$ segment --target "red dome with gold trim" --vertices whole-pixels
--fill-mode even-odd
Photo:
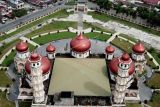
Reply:
[[[129,63],[130,65],[130,67],[128,71],[129,75],[133,74],[135,71],[135,64],[134,63],[127,53],[124,53],[121,57],[117,58],[114,58],[110,61],[109,66],[110,71],[114,74],[117,74],[118,72],[119,67],[119,63],[123,62],[124,63]]]
[[[139,42],[140,43],[135,43],[137,44],[133,45],[132,50],[136,53],[144,53],[145,52],[145,48],[143,44]]]
[[[31,73],[30,66],[31,63],[34,62],[40,61],[41,63],[41,68],[43,72],[43,74],[47,74],[50,70],[51,66],[51,63],[47,57],[44,57],[36,53],[32,53],[30,56],[30,57],[25,64],[25,69],[28,74],[30,74]]]
[[[56,48],[51,44],[50,44],[46,47],[46,51],[50,53],[51,52],[55,52]]]
[[[91,43],[89,39],[85,37],[84,37],[82,33],[79,34],[81,35],[79,35],[75,38],[71,40],[70,45],[71,49],[76,52],[84,52],[90,49],[91,45]]]
[[[36,62],[40,60],[41,58],[41,56],[40,55],[36,53],[32,53],[29,58],[30,61],[32,62]]]
[[[24,52],[28,50],[28,44],[25,42],[22,41],[16,44],[16,50],[19,52]]]
[[[114,53],[115,49],[116,48],[114,48],[110,45],[111,46],[107,46],[105,49],[106,53]]]

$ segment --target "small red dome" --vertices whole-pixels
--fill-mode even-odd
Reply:
[[[51,64],[48,58],[46,57],[39,56],[41,57],[41,61],[40,59],[41,63],[41,67],[43,72],[43,74],[47,74],[49,71],[51,67]],[[31,62],[29,59],[25,64],[25,69],[28,74],[32,73],[31,72],[30,67]]]
[[[28,50],[28,44],[26,42],[22,42],[22,41],[16,44],[16,50],[20,52],[24,52]]]
[[[32,53],[30,56],[29,60],[35,62],[40,60],[41,56],[40,55],[36,53]]]
[[[91,45],[91,43],[89,39],[85,37],[84,37],[82,33],[79,34],[81,35],[79,35],[75,38],[71,40],[70,45],[71,49],[77,52],[84,52],[90,49]]]
[[[145,52],[145,48],[143,44],[139,42],[140,43],[135,43],[137,44],[133,45],[132,50],[136,53],[144,53]]]
[[[111,46],[107,46],[105,50],[107,54],[108,53],[114,53],[115,49],[116,48],[114,48],[110,45]]]
[[[46,49],[47,52],[55,52],[56,48],[51,44],[49,44]]]
[[[117,74],[118,73],[119,63],[122,61],[120,60],[125,61],[127,63],[130,63],[130,67],[128,72],[130,76],[132,74],[133,74],[135,70],[135,66],[133,61],[131,59],[127,53],[125,53],[121,56],[123,57],[118,58],[114,58],[111,60],[109,64],[109,68],[113,74]],[[130,62],[131,60],[131,64]],[[129,58],[129,59],[128,60],[128,58]],[[127,62],[126,61],[129,61]]]
[[[125,61],[129,61],[130,59],[130,57],[128,53],[124,53],[121,58],[121,60]]]

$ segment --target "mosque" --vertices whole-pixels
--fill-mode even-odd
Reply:
[[[106,46],[104,56],[99,58],[90,57],[92,53],[91,48],[92,42],[81,33],[78,35],[70,41],[70,57],[66,56],[66,58],[61,58],[59,55],[56,59],[56,47],[50,43],[46,48],[46,56],[43,56],[36,52],[29,52],[29,48],[27,42],[21,41],[16,45],[16,49],[17,53],[14,59],[14,64],[17,72],[21,77],[18,100],[27,100],[32,101],[32,107],[36,107],[36,106],[40,107],[46,105],[54,106],[57,105],[66,105],[70,106],[79,105],[90,105],[88,104],[94,105],[92,101],[92,103],[86,102],[90,99],[97,100],[97,105],[99,104],[104,106],[109,105],[107,106],[116,105],[123,105],[125,101],[126,94],[134,81],[134,76],[136,72],[140,72],[145,66],[145,59],[144,55],[145,53],[145,49],[142,43],[138,43],[134,45],[132,49],[133,51],[131,55],[124,52],[120,57],[113,57],[116,50],[112,45]],[[104,89],[104,90],[91,86],[95,84]],[[95,90],[90,88],[97,88]],[[87,82],[88,86],[85,86]],[[137,98],[139,97],[137,92]],[[79,86],[76,85],[79,84]]]
[[[69,51],[67,54],[63,53],[58,53],[58,47],[54,46],[53,43],[49,43],[45,48],[46,55],[42,55],[36,51],[30,52],[28,46],[27,41],[23,41],[19,42],[16,46],[16,55],[14,59],[14,63],[17,73],[20,77],[18,101],[27,101],[32,103],[30,107],[43,107],[66,106],[92,106],[125,107],[125,101],[139,101],[139,93],[136,88],[133,89],[133,85],[137,86],[135,79],[135,75],[140,74],[144,71],[146,63],[145,54],[145,48],[141,42],[136,43],[132,48],[132,55],[125,52],[121,55],[115,57],[116,52],[116,48],[110,44],[105,47],[103,54],[94,54],[91,47],[95,46],[91,39],[85,37],[81,29],[76,36],[68,42],[69,46]],[[81,4],[80,3],[80,11],[88,9]],[[76,9],[76,13],[79,9],[77,4]]]

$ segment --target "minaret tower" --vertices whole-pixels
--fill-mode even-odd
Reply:
[[[133,76],[135,69],[134,63],[130,57],[127,53],[124,53],[121,57],[113,59],[110,63],[109,66],[110,71],[115,74],[117,75],[114,76],[116,84],[115,86],[115,90],[113,92],[113,103],[117,104],[121,104],[124,103],[125,94],[127,89],[131,84],[133,81]]]
[[[47,55],[49,59],[55,59],[55,52],[56,48],[50,43],[46,48]]]
[[[133,44],[132,51],[132,59],[134,60],[136,69],[135,68],[136,72],[136,73],[141,74],[144,70],[146,64],[145,53],[145,49],[144,45],[140,42],[136,43],[134,46]]]
[[[29,54],[28,45],[26,42],[22,42],[22,41],[16,44],[16,50],[17,52],[15,58],[14,56],[14,61],[15,67],[18,73],[22,74],[23,75],[25,71],[24,72],[25,67],[24,67],[26,60],[27,62],[27,57],[28,59],[30,52]]]
[[[110,45],[111,46],[107,46],[105,50],[106,54],[105,52],[105,58],[108,60],[113,60],[111,59],[115,56],[114,55],[115,48],[114,48]]]
[[[43,72],[41,68],[41,61],[42,57],[38,54],[36,53],[32,53],[30,56],[29,60],[30,62],[30,66],[31,74],[30,72],[31,78],[31,85],[33,89],[33,102],[37,104],[37,103],[41,103],[44,102],[45,98],[45,95],[43,82],[43,78],[42,74]]]

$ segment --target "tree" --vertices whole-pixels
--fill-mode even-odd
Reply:
[[[105,8],[103,9],[109,10],[112,6],[112,2],[111,2],[108,0],[96,0],[96,2],[100,7],[101,8]]]
[[[15,82],[16,81],[14,77],[12,80],[12,82]]]
[[[8,84],[5,86],[8,88],[11,86]]]
[[[155,50],[155,49],[151,47],[148,51],[150,52],[154,52]]]
[[[13,17],[21,17],[27,14],[27,10],[25,9],[19,9],[17,10],[13,10],[13,14],[12,12]]]

